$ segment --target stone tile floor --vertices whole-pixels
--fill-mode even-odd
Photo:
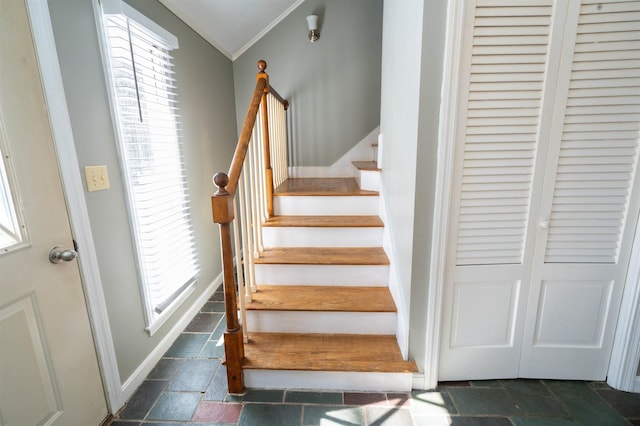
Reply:
[[[456,426],[513,425],[521,426],[608,425],[640,425],[640,395],[617,391],[602,382],[552,381],[548,380],[502,380],[441,383],[436,390],[406,393],[352,392],[249,389],[242,397],[227,394],[225,367],[221,363],[223,348],[220,339],[224,330],[222,293],[217,291],[186,328],[112,422],[112,426],[190,425],[211,426],[216,425],[259,426],[338,425],[393,426],[452,425]]]

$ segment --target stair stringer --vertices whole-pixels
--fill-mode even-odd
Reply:
[[[397,310],[396,333],[396,337],[401,352],[404,359],[408,360],[409,332],[409,323],[408,314],[403,307],[407,305],[401,292],[398,279],[397,271],[395,267],[396,263],[397,255],[392,242],[384,200],[384,190],[383,185],[379,185],[379,191],[378,201],[378,213],[384,225],[383,232],[383,248],[389,259],[388,276],[388,287],[396,305]]]
[[[380,131],[380,127],[378,126],[354,146],[338,160],[330,166],[323,167],[321,166],[314,167],[306,166],[293,166],[289,167],[289,177],[294,178],[317,178],[340,177],[354,177],[354,171],[352,165],[352,161],[368,159],[372,156],[371,151],[371,145],[377,142]]]

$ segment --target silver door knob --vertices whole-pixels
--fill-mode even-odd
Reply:
[[[77,252],[74,250],[66,250],[60,247],[54,247],[49,254],[49,262],[54,263],[69,262],[77,257]]]

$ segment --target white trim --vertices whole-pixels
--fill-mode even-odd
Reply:
[[[327,371],[274,370],[244,369],[245,386],[253,388],[292,389],[327,390],[356,391],[405,392],[411,391],[412,373],[353,372]]]
[[[163,0],[157,0],[200,36],[207,42],[221,53],[226,57],[231,60],[233,60],[233,55],[225,49],[219,44],[209,36],[207,32],[198,26],[178,9],[171,1]]]
[[[298,0],[287,9],[278,17],[268,25],[255,36],[247,43],[232,55],[231,59],[234,61],[237,59],[272,29],[276,26],[306,0]]]
[[[177,310],[188,297],[194,292],[197,281],[193,281],[188,287],[184,289],[176,299],[172,301],[170,305],[148,326],[144,330],[148,332],[149,336],[153,336],[162,326]]]
[[[303,178],[354,177],[356,174],[356,170],[351,161],[360,161],[370,159],[374,161],[372,144],[377,142],[380,129],[378,125],[368,134],[339,159],[330,166],[295,166],[289,167],[288,173],[291,178]]]
[[[79,167],[57,54],[47,0],[26,0],[38,60],[43,83],[43,87],[57,155],[71,227],[80,254],[78,262],[84,288],[87,306],[89,314],[109,412],[114,413],[124,404],[125,400],[120,389],[120,380],[116,357],[102,285],[97,257],[84,194],[83,181]]]
[[[397,270],[395,266],[397,263],[397,256],[388,224],[388,217],[384,200],[384,193],[382,185],[380,185],[378,208],[378,214],[385,225],[383,229],[383,239],[382,246],[390,262],[388,276],[388,287],[396,305],[397,309],[397,318],[396,337],[403,359],[408,360],[409,344],[409,322],[407,314],[402,307],[407,306],[404,302],[400,289]]]
[[[448,1],[442,89],[439,129],[435,192],[433,228],[427,303],[426,339],[423,389],[432,389],[437,386],[444,289],[450,210],[450,196],[452,188],[452,175],[450,171],[454,168],[455,148],[455,139],[457,123],[458,99],[458,85],[460,78],[460,65],[464,19],[465,2],[461,1]]]
[[[172,2],[168,0],[157,0],[206,41],[233,62],[241,56],[246,51],[283,20],[299,6],[305,1],[303,0],[298,0],[287,9],[279,16],[236,52],[230,52],[224,48],[211,37],[204,29],[197,25],[190,19]]]
[[[177,49],[179,46],[177,37],[126,3],[121,0],[102,0],[102,4],[103,14],[107,15],[112,14],[121,14],[143,26],[148,30],[160,37],[173,49]]]
[[[121,392],[125,401],[129,399],[135,391],[143,382],[164,354],[167,351],[193,318],[206,303],[222,282],[222,271],[208,286],[192,304],[189,308],[155,347],[151,353],[145,358],[131,375],[122,385]]]
[[[640,392],[640,377],[636,377],[640,360],[640,216],[636,223],[635,236],[630,258],[623,296],[619,313],[607,378],[607,383],[614,388],[630,392]]]

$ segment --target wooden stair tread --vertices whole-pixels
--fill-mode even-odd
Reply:
[[[322,371],[367,372],[409,373],[417,372],[416,362],[403,360],[395,336],[387,335],[308,334],[288,333],[256,333],[249,334],[249,343],[245,345],[245,357],[242,368],[249,369]]]
[[[382,170],[378,168],[377,163],[376,161],[352,161],[352,163],[356,168],[360,170],[373,171],[379,171]]]
[[[381,219],[377,216],[275,216],[270,218],[261,225],[265,227],[383,227],[384,225]]]
[[[285,286],[267,285],[258,287],[257,292],[252,295],[252,301],[246,304],[246,310],[289,311],[313,311],[336,312],[396,312],[396,307],[388,288],[384,287],[302,286]]]
[[[274,196],[378,196],[378,191],[361,190],[354,178],[289,178],[274,190]]]
[[[324,265],[389,265],[389,260],[384,251],[381,247],[346,248],[322,247],[288,247],[286,248],[271,248],[265,249],[255,261],[256,264],[301,264]]]

